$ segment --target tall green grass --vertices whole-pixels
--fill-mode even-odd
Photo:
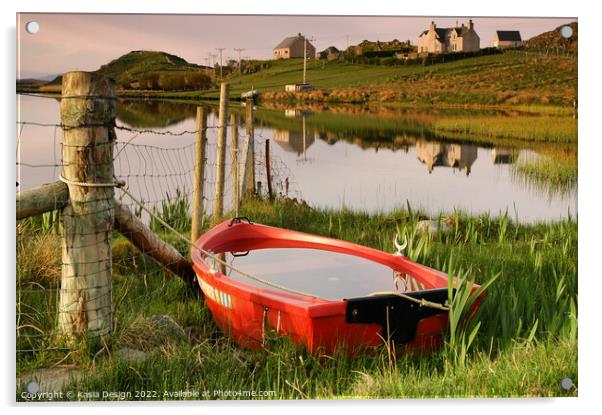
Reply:
[[[167,193],[165,199],[161,201],[161,207],[153,207],[154,214],[160,218],[176,230],[180,232],[189,232],[191,227],[190,204],[187,195],[184,190],[177,188],[174,195]],[[165,231],[163,225],[151,215],[150,228],[155,232]]]
[[[474,137],[484,140],[495,138],[505,138],[518,139],[526,141],[540,141],[564,143],[577,143],[577,120],[571,117],[544,116],[538,117],[515,116],[505,117],[488,117],[472,116],[470,117],[460,117],[440,118],[434,122],[433,130],[437,135],[459,137],[463,136]]]
[[[577,388],[565,391],[558,386],[561,378],[570,377],[577,385],[577,221],[571,217],[563,221],[530,225],[517,224],[507,215],[496,217],[485,215],[474,217],[456,211],[438,218],[449,224],[450,231],[444,234],[420,235],[416,225],[425,215],[409,206],[394,213],[371,215],[365,213],[312,209],[295,201],[247,199],[240,213],[257,222],[334,237],[393,252],[393,239],[398,232],[408,235],[407,255],[418,262],[443,270],[459,278],[455,294],[448,299],[452,307],[450,328],[444,347],[428,356],[404,353],[393,354],[385,345],[374,353],[354,358],[342,356],[312,356],[283,338],[269,338],[264,348],[257,351],[242,350],[216,329],[208,310],[200,300],[187,295],[185,286],[179,280],[167,278],[155,264],[120,266],[114,280],[115,314],[115,334],[112,348],[135,347],[148,353],[148,361],[135,363],[85,353],[68,357],[63,362],[89,369],[85,377],[69,386],[69,390],[208,390],[214,400],[213,390],[271,390],[277,399],[370,397],[576,396]],[[185,328],[189,339],[185,341],[153,337],[140,320],[156,314],[169,314]],[[19,370],[52,365],[65,358],[64,353],[46,353],[18,356]],[[472,281],[486,287],[486,295],[477,313],[470,318]],[[114,256],[118,264],[131,257],[123,240],[117,239],[123,257]]]

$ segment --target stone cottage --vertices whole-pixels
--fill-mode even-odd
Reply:
[[[306,39],[300,32],[297,36],[287,37],[276,46],[273,51],[273,59],[279,59],[302,58],[304,57],[304,51]],[[316,48],[307,40],[307,50],[306,55],[308,58],[312,58],[316,56]]]
[[[430,28],[419,35],[418,42],[418,53],[440,53],[467,52],[474,52],[480,50],[480,39],[474,28],[474,24],[471,18],[466,26],[464,23],[460,26],[448,28],[438,28],[434,22],[431,22]]]
[[[523,45],[522,39],[519,31],[496,31],[496,35],[493,42],[493,46],[500,49],[506,49],[522,47]]]

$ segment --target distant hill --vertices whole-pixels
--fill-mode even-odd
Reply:
[[[46,83],[55,79],[57,75],[55,74],[51,74],[53,75],[40,75],[32,76],[25,78],[21,78],[17,79],[18,84],[19,83],[28,84],[39,84]]]
[[[21,78],[23,79],[18,79],[17,82],[18,84],[31,85],[37,85],[46,83],[46,81],[38,79],[30,78]]]
[[[525,42],[525,46],[529,48],[546,49],[553,49],[558,48],[573,51],[577,51],[578,43],[578,22],[573,22],[566,25],[562,25],[551,31],[545,32],[529,39]],[[560,28],[569,25],[573,30],[573,36],[569,39],[563,38],[560,34]]]
[[[129,90],[151,90],[174,91],[201,90],[210,88],[213,84],[213,69],[190,63],[180,57],[163,52],[155,51],[132,51],[100,67],[96,72],[115,80],[118,88]],[[46,85],[49,86],[61,86],[62,76],[58,76]]]

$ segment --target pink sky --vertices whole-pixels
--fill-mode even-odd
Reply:
[[[18,63],[17,78],[24,78],[57,74],[71,70],[96,70],[103,64],[132,50],[159,50],[177,55],[192,63],[207,64],[208,53],[217,53],[215,48],[227,48],[223,53],[224,59],[238,57],[233,48],[245,48],[242,56],[263,59],[270,58],[274,46],[285,37],[301,32],[314,39],[313,43],[319,51],[331,45],[345,49],[349,38],[349,44],[356,44],[364,40],[410,40],[415,44],[419,34],[433,20],[441,27],[453,26],[457,22],[467,22],[468,17],[380,17],[312,16],[160,15],[112,14],[34,14],[26,13],[17,15]],[[481,47],[489,46],[497,30],[520,30],[523,40],[577,19],[574,18],[527,18],[473,17],[475,28],[481,39]],[[25,22],[36,21],[40,26],[39,33],[32,35],[25,32]]]

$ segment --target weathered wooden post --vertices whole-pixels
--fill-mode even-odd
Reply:
[[[240,197],[239,196],[239,182],[238,159],[238,153],[239,149],[238,142],[239,138],[238,131],[238,115],[233,113],[231,116],[231,164],[232,186],[232,208],[235,214],[235,218],[239,216]]]
[[[204,206],[203,202],[206,158],[206,148],[207,136],[206,132],[207,122],[207,114],[203,106],[198,106],[196,116],[195,152],[194,176],[193,187],[192,214],[191,240],[196,241],[200,236],[204,218]]]
[[[42,185],[32,189],[16,193],[16,219],[18,220],[52,211],[56,209],[61,209],[69,202],[69,195],[67,186],[63,182],[57,181],[52,183]]]
[[[266,138],[265,145],[265,153],[266,173],[266,177],[268,196],[270,198],[272,198],[272,188],[271,173],[270,152],[270,140]]]
[[[242,164],[243,171],[242,171],[239,196],[244,197],[246,193],[255,193],[255,165],[254,161],[255,157],[254,150],[254,136],[253,113],[253,99],[249,97],[246,101],[246,108],[245,106],[246,114],[245,118],[246,128],[246,137],[243,145]]]
[[[256,194],[259,196],[263,195],[262,194],[262,183],[261,181],[257,181],[256,188]]]
[[[213,223],[216,224],[222,220],[223,212],[223,198],[224,192],[225,170],[226,141],[227,127],[227,105],[229,89],[229,85],[226,83],[222,83],[221,87],[219,109],[219,116],[218,137],[217,146],[216,169],[215,198],[213,208]]]
[[[111,240],[114,220],[113,149],[116,136],[113,125],[115,117],[115,86],[113,81],[95,73],[77,71],[65,73],[62,80],[61,119],[63,126],[62,155],[62,180],[68,185],[69,202],[62,211],[63,228],[62,247],[62,275],[58,314],[59,331],[72,341],[84,336],[110,339],[112,327],[112,271]]]

